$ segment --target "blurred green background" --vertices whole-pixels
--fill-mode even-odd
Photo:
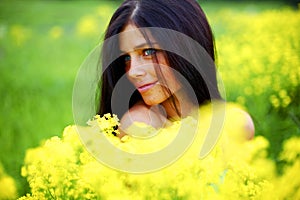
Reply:
[[[65,126],[73,124],[72,107],[72,89],[76,74],[81,64],[89,53],[101,40],[109,18],[121,1],[10,1],[1,0],[0,5],[0,101],[1,114],[0,119],[0,163],[3,167],[4,171],[16,181],[19,196],[24,195],[29,189],[25,179],[20,176],[20,172],[26,149],[38,146],[43,140],[56,135],[60,136]],[[220,73],[225,85],[227,100],[237,102],[245,106],[254,119],[257,135],[263,135],[270,140],[269,156],[276,161],[283,141],[294,135],[300,135],[300,69],[300,43],[299,38],[300,16],[297,1],[268,1],[264,2],[232,1],[199,1],[208,16],[215,34],[218,52],[218,64]],[[278,169],[280,174],[280,161],[278,161]]]

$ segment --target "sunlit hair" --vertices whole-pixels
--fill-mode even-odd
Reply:
[[[199,5],[195,0],[125,0],[113,15],[107,28],[105,35],[105,40],[120,33],[129,22],[139,28],[150,27],[156,27],[170,29],[177,31],[186,35],[199,43],[207,53],[212,60],[215,61],[215,51],[213,34],[207,19],[203,11]],[[207,83],[201,75],[200,70],[196,68],[183,58],[171,52],[165,51],[165,55],[169,65],[187,80],[194,91],[199,105],[213,99],[221,99],[220,94],[217,87],[216,72],[215,66],[210,66],[209,89]],[[106,113],[112,113],[111,104],[111,99],[112,93],[117,82],[125,73],[124,64],[120,58],[114,60],[113,62],[109,63],[110,51],[111,45],[104,45],[102,53],[102,66],[108,66],[102,73],[99,85],[100,89],[100,103],[98,107],[98,114],[102,115]],[[129,108],[138,101],[143,99],[137,90],[131,97]],[[162,82],[165,81],[163,76],[160,72],[160,69],[155,69]],[[157,38],[153,38],[160,44],[162,38]],[[145,39],[149,42],[147,34],[143,32]],[[114,48],[119,48],[118,44],[114,44]],[[174,108],[178,111],[174,102]],[[126,110],[121,113],[116,113],[122,115]],[[193,52],[197,56],[197,52]],[[185,88],[184,84],[182,87]]]

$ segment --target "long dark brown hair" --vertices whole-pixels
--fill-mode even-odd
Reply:
[[[140,28],[149,27],[155,27],[169,29],[185,34],[200,44],[212,60],[215,61],[215,50],[213,34],[205,14],[198,3],[194,0],[125,0],[115,12],[112,17],[106,31],[104,41],[120,33],[129,22]],[[170,67],[177,71],[187,80],[194,91],[199,105],[213,99],[221,99],[217,84],[215,64],[204,69],[210,69],[209,82],[198,72],[202,69],[198,69],[185,59],[174,53],[166,51],[165,54]],[[102,70],[99,84],[100,90],[100,99],[97,113],[101,115],[112,112],[111,104],[113,91],[118,81],[125,73],[124,64],[121,59],[117,58],[110,62],[111,58],[111,48],[119,48],[118,44],[104,44],[102,52]],[[143,99],[137,91],[132,94],[128,108],[134,105],[138,101]],[[117,114],[122,116],[126,109]],[[193,52],[196,58],[198,52]],[[155,38],[159,44],[159,38]]]

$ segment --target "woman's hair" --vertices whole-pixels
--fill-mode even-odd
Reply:
[[[125,0],[113,15],[106,31],[104,40],[106,40],[122,32],[124,28],[129,22],[139,28],[150,27],[155,27],[174,30],[183,34],[191,38],[200,44],[212,60],[215,61],[215,50],[213,34],[207,19],[203,11],[196,0]],[[214,99],[221,99],[217,85],[215,65],[209,66],[210,73],[208,86],[207,80],[200,73],[201,69],[198,69],[189,62],[177,54],[165,50],[165,55],[169,65],[187,80],[192,88],[197,99],[199,105],[207,101]],[[102,52],[102,65],[103,69],[102,76],[99,83],[101,96],[98,108],[98,114],[102,115],[106,113],[112,113],[111,103],[113,90],[119,79],[125,74],[124,63],[122,63],[122,59],[118,58],[110,62],[112,47],[119,48],[118,44],[108,44],[104,44]],[[133,106],[136,102],[142,99],[141,95],[135,90],[130,100],[129,107]],[[155,38],[159,45],[161,43],[160,38]],[[149,38],[143,33],[147,42],[149,42]],[[122,115],[126,110],[121,113],[115,113]],[[194,53],[197,58],[197,52]],[[163,77],[163,73],[159,76]]]

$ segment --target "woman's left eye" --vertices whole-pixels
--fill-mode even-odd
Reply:
[[[145,57],[146,56],[150,56],[156,54],[156,50],[151,48],[147,49],[146,48],[143,52]]]

